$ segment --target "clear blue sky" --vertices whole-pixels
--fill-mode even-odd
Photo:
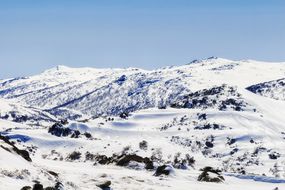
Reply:
[[[23,76],[38,73],[45,69],[58,65],[65,65],[73,67],[89,66],[94,67],[139,67],[149,69],[170,65],[179,65],[187,63],[192,60],[211,56],[215,56],[233,59],[253,59],[269,61],[285,61],[285,0],[279,0],[99,0],[0,0],[0,78]]]

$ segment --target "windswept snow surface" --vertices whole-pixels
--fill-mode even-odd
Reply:
[[[20,189],[24,186],[33,186],[36,180],[45,186],[53,186],[59,181],[64,189],[100,189],[97,185],[110,179],[112,189],[166,189],[241,190],[262,190],[285,189],[285,99],[275,97],[284,97],[284,93],[275,82],[270,82],[270,90],[251,90],[267,86],[268,81],[278,81],[285,77],[285,63],[267,63],[250,60],[234,61],[218,58],[211,58],[180,66],[170,67],[149,71],[133,68],[119,69],[69,68],[62,65],[34,76],[4,80],[0,82],[0,129],[2,137],[7,137],[19,149],[28,151],[32,160],[30,163],[14,152],[4,148],[11,145],[0,139],[0,189]],[[113,158],[124,153],[148,158],[153,161],[154,169],[145,169],[144,163],[133,161],[120,167],[116,162],[104,163],[98,161],[98,156]],[[220,169],[225,181],[221,183],[202,182],[196,181],[201,173],[200,169],[207,166]],[[154,176],[156,168],[166,163],[174,170],[168,175]],[[3,116],[13,111],[29,119],[17,120]],[[194,157],[195,163],[181,164],[187,156]],[[270,96],[258,92],[267,92],[274,95]]]

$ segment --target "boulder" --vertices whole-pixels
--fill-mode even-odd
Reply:
[[[164,165],[160,166],[157,168],[155,174],[154,172],[154,176],[167,175],[168,175],[172,172],[174,171],[172,166],[170,165]]]
[[[200,170],[203,172],[198,176],[198,181],[209,182],[211,182],[220,183],[224,181],[224,177],[220,174],[221,172],[220,170],[212,168],[213,167],[206,167]]]
[[[104,190],[106,190],[110,189],[111,181],[107,180],[109,181],[104,181],[97,184],[96,186]]]

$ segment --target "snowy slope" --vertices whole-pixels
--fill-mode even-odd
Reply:
[[[31,107],[26,105],[27,106],[25,106],[13,101],[5,99],[0,99],[0,103],[1,107],[0,112],[0,118],[16,122],[25,123],[33,125],[47,125],[51,122],[53,122],[57,121],[56,117],[40,109]]]
[[[56,67],[34,76],[21,78],[2,80],[0,86],[0,114],[0,135],[8,139],[20,150],[27,150],[32,161],[27,161],[14,150],[10,151],[12,145],[0,139],[0,189],[20,189],[24,186],[33,186],[37,181],[45,187],[54,186],[58,189],[100,189],[97,185],[110,180],[112,189],[180,189],[226,190],[255,189],[262,190],[285,189],[285,105],[282,79],[285,75],[285,63],[267,63],[250,60],[234,61],[213,57],[205,60],[194,61],[187,65],[167,67],[150,71],[132,68],[124,69],[105,69]],[[221,170],[221,174],[225,180],[220,183],[202,182],[198,180],[202,168],[210,166]],[[24,122],[2,116],[14,111],[19,115],[26,115],[28,119]],[[166,165],[169,170],[169,175],[154,176],[159,167]],[[131,155],[132,161],[121,164],[122,160]],[[216,173],[209,173],[209,177],[214,177]]]
[[[116,115],[121,112],[138,110],[138,109],[154,107],[165,107],[172,103],[178,96],[182,96],[194,91],[221,85],[225,83],[231,86],[242,88],[265,81],[274,80],[283,77],[285,72],[284,63],[273,63],[269,64],[261,62],[251,61],[233,61],[220,58],[212,58],[195,62],[187,65],[168,67],[151,71],[131,68],[125,69],[111,69],[71,68],[60,66],[56,67],[34,76],[23,78],[12,79],[5,81],[0,84],[0,97],[12,99],[18,102],[24,102],[28,105],[46,109],[55,114],[72,115],[74,111],[80,112],[92,116],[96,116],[108,114]]]
[[[272,81],[256,84],[249,87],[247,89],[255,93],[259,94],[263,96],[268,97],[279,100],[285,100],[285,79],[283,78],[284,79],[280,79]]]

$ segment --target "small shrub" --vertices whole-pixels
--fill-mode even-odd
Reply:
[[[139,143],[139,148],[143,150],[147,150],[148,148],[148,142],[144,140]]]
[[[81,153],[77,151],[76,151],[72,152],[72,153],[68,155],[67,159],[70,160],[76,160],[80,159],[81,155]]]
[[[156,150],[152,152],[151,160],[159,162],[162,161],[162,153],[161,149],[156,149]]]

